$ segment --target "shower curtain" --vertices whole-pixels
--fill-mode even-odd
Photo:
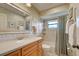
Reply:
[[[67,40],[65,34],[66,36],[65,31],[65,25],[67,20],[67,16],[63,16],[59,17],[58,23],[59,21],[58,25],[57,34],[56,40],[56,44],[55,48],[56,54],[61,56],[62,55],[66,55],[67,53],[66,44]]]

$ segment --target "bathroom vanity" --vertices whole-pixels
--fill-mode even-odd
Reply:
[[[0,43],[0,55],[3,56],[42,56],[43,55],[42,42],[42,38],[40,37],[35,37],[31,38],[25,38],[21,40],[13,40]]]

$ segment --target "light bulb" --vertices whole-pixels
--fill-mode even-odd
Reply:
[[[27,3],[27,5],[26,3],[27,7],[31,7],[32,6],[31,3]]]

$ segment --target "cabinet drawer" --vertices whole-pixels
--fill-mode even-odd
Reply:
[[[26,51],[30,51],[23,56],[37,56],[38,54],[37,45],[36,45],[32,47],[28,50]]]

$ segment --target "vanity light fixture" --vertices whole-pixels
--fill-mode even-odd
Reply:
[[[32,6],[31,3],[26,3],[27,8],[28,7],[31,7]]]

